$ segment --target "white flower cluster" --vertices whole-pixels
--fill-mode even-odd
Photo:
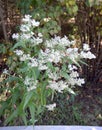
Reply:
[[[76,63],[79,57],[80,53],[78,52],[78,48],[68,48],[66,51],[66,56],[68,56],[72,61]]]
[[[46,72],[48,73],[48,76],[50,80],[49,81],[49,85],[46,87],[53,89],[51,90],[57,91],[61,93],[64,91],[62,90],[66,90],[64,89],[69,90],[70,89],[71,91],[70,87],[74,87],[75,85],[79,86],[83,86],[81,85],[85,83],[85,82],[83,78],[80,78],[79,74],[77,70],[78,68],[74,65],[68,65],[68,70],[66,70],[66,75],[65,76],[63,75],[61,70],[57,68],[57,70],[53,72],[51,71]],[[60,79],[64,79],[64,81],[62,80]],[[65,77],[66,76],[68,77]]]
[[[37,88],[37,85],[38,81],[36,80],[35,82],[34,78],[29,78],[28,75],[25,79],[24,83],[27,87],[27,90],[30,91]]]
[[[57,92],[62,93],[62,91],[68,88],[68,83],[64,81],[60,80],[62,81],[49,81],[48,89],[49,88],[50,88],[55,91],[59,91]]]
[[[30,15],[25,15],[25,16],[22,20],[23,23],[20,28],[21,33],[18,34],[18,33],[12,35],[12,38],[18,41],[28,41],[29,40],[32,44],[30,45],[34,46],[39,44],[43,42],[42,35],[40,32],[36,37],[36,35],[33,31],[33,29],[39,26],[40,24],[40,22],[36,21],[33,19],[32,19]]]
[[[25,53],[21,50],[15,50],[14,53],[15,51],[16,55],[18,55],[20,59],[20,61],[28,61],[28,66],[31,67],[37,67],[38,66],[38,62],[36,58],[30,56],[30,54],[23,54]]]
[[[40,22],[37,21],[37,23],[33,18],[31,21],[31,16],[29,15],[25,15],[25,16],[22,20],[23,22],[28,24],[30,27],[32,24],[32,27],[36,27],[40,25]],[[21,31],[22,31],[22,30],[21,29]]]
[[[9,74],[9,70],[5,69],[3,70],[3,74],[9,75],[7,74]]]
[[[53,111],[56,106],[56,103],[54,103],[52,104],[46,105],[46,107],[49,111]]]
[[[63,42],[62,46],[66,46],[67,48],[61,49],[56,48],[56,44],[57,46],[61,46],[61,45],[61,41],[63,41],[64,41],[64,37],[63,40],[60,38],[62,40],[58,42],[59,36],[58,38],[55,37],[55,39],[53,37],[52,41],[52,43],[50,39],[49,45],[47,40],[47,45],[48,45],[44,51],[41,49],[37,58],[29,56],[31,55],[29,54],[23,54],[25,53],[21,50],[16,50],[15,53],[20,57],[20,61],[24,61],[28,60],[28,66],[31,67],[38,67],[38,68],[40,71],[45,70],[49,78],[49,83],[48,87],[56,91],[61,92],[66,89],[70,87],[70,86],[74,86],[76,85],[80,86],[85,83],[84,79],[79,77],[79,74],[77,70],[77,67],[72,65],[68,64],[69,61],[68,60],[64,62],[63,59],[67,59],[65,58],[68,57],[75,63],[77,62],[78,58],[87,58],[91,59],[96,57],[90,52],[89,53],[90,49],[89,46],[86,44],[84,44],[84,48],[83,51],[87,54],[91,53],[90,54],[88,57],[83,57],[82,52],[78,52],[78,48],[69,48],[67,46],[67,43],[69,47],[69,45],[72,45],[72,41],[70,44],[69,41],[64,44]],[[62,65],[67,63],[68,67],[66,71],[66,75],[69,77],[67,79],[64,75],[63,77],[61,67],[59,64],[61,63]],[[54,66],[52,67],[56,69],[56,71],[51,71],[47,64],[49,62],[53,64],[53,62],[56,66],[52,65]],[[65,40],[66,42],[66,38],[65,36]],[[62,80],[64,77],[64,81]],[[56,40],[57,39],[57,42]],[[91,55],[91,58],[90,56]]]
[[[16,50],[13,52],[17,54],[15,55],[22,56],[24,52],[21,50]]]
[[[47,40],[45,44],[48,48],[55,48],[57,46],[64,47],[68,46],[66,47],[70,47],[70,46],[75,44],[75,41],[69,41],[69,40],[65,35],[62,39],[60,36],[56,36],[53,38],[50,39],[52,40]]]
[[[62,38],[58,36],[56,36],[53,38],[44,42],[43,37],[41,33],[38,33],[36,36],[31,28],[39,26],[40,23],[35,21],[31,19],[31,16],[27,15],[23,19],[24,24],[20,27],[21,33],[19,34],[14,34],[13,37],[14,38],[21,41],[22,39],[26,39],[28,40],[30,44],[29,45],[31,49],[34,44],[34,47],[38,46],[38,44],[40,49],[39,49],[36,55],[35,55],[33,51],[29,52],[28,53],[28,54],[21,50],[16,50],[14,51],[19,58],[21,62],[25,62],[27,63],[27,67],[33,70],[36,66],[36,68],[40,73],[42,78],[44,74],[45,74],[48,79],[47,78],[48,83],[46,87],[51,89],[52,91],[56,91],[62,93],[65,89],[69,91],[70,93],[74,94],[73,90],[71,89],[76,86],[74,85],[80,86],[85,83],[84,79],[82,78],[80,78],[80,76],[78,72],[78,66],[77,68],[78,61],[84,58],[85,59],[91,59],[95,58],[95,55],[90,52],[90,48],[88,44],[84,44],[82,50],[78,50],[80,49],[76,47],[74,47],[75,43],[75,41],[71,41],[65,36]],[[33,89],[36,89],[38,84],[39,84],[38,80],[40,81],[40,79],[38,79],[35,81],[33,77],[30,77],[26,76],[24,82],[24,83],[27,87],[27,90],[30,91]],[[53,104],[55,105],[50,105],[46,107],[50,110],[54,110],[52,109],[57,105]],[[43,43],[43,47],[40,46],[39,43]],[[27,72],[29,70],[28,68]]]
[[[68,65],[69,70],[70,72],[68,81],[69,85],[73,86],[78,85],[79,86],[83,86],[81,85],[85,83],[84,79],[79,77],[79,74],[77,70],[78,68],[76,66],[72,65]]]
[[[41,50],[40,55],[42,56],[42,60],[47,60],[44,62],[52,62],[56,63],[60,62],[62,56],[61,55],[60,51],[58,50],[55,51],[54,49],[50,50],[51,49],[46,49],[45,51]]]
[[[90,48],[91,49],[88,44],[84,44],[83,46],[83,50],[81,51],[80,56],[81,58],[90,59],[96,58],[96,56],[90,52]]]

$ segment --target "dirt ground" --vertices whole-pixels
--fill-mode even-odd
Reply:
[[[81,92],[77,98],[76,102],[77,100],[78,104],[79,102],[81,106],[82,118],[84,119],[84,123],[87,125],[95,125],[99,126],[98,125],[102,126],[102,84],[101,82],[97,84],[95,85],[96,84],[92,84],[89,86],[84,87]]]

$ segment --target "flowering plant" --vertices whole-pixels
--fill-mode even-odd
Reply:
[[[30,15],[25,15],[25,16],[22,20],[23,23],[20,28],[20,32],[11,36],[18,42],[14,45],[13,49],[15,54],[15,59],[14,57],[12,62],[17,61],[15,65],[15,66],[9,68],[9,75],[7,72],[6,74],[14,78],[13,82],[14,81],[16,76],[17,81],[13,83],[14,87],[13,90],[17,90],[19,87],[19,91],[18,91],[21,95],[21,99],[19,105],[15,104],[16,105],[16,109],[13,113],[7,120],[7,122],[8,122],[16,116],[21,116],[26,125],[27,124],[27,120],[25,119],[29,118],[32,123],[34,124],[36,120],[35,120],[45,108],[46,108],[51,111],[56,107],[56,103],[50,104],[46,104],[49,103],[51,98],[51,103],[54,96],[54,94],[58,92],[61,93],[64,91],[68,92],[72,94],[76,94],[73,90],[76,86],[80,86],[85,83],[84,79],[79,77],[78,69],[80,68],[80,63],[84,57],[84,59],[90,59],[95,58],[94,54],[91,53],[88,45],[84,43],[83,49],[79,49],[75,46],[76,42],[74,41],[70,41],[65,35],[62,39],[60,36],[56,36],[50,39],[46,39],[41,33],[37,33],[37,29],[40,25],[40,22],[33,20]],[[13,70],[13,74],[11,76],[10,74]],[[30,117],[29,115],[30,112]]]

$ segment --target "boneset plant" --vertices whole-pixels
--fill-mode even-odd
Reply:
[[[79,77],[78,69],[80,68],[80,64],[82,61],[82,59],[90,59],[95,58],[95,55],[90,52],[90,47],[86,44],[85,43],[82,49],[75,47],[76,42],[75,41],[71,41],[65,36],[61,38],[61,37],[57,36],[53,37],[50,39],[46,39],[41,33],[37,33],[37,28],[40,28],[40,22],[33,20],[30,15],[25,15],[25,16],[22,20],[22,24],[20,27],[20,32],[12,35],[14,36],[11,37],[17,41],[13,48],[14,55],[12,55],[13,59],[11,65],[9,62],[9,68],[8,72],[4,71],[3,73],[7,75],[7,80],[5,80],[9,83],[7,85],[10,92],[10,96],[6,101],[6,103],[8,99],[10,103],[9,103],[8,107],[12,106],[10,113],[13,113],[7,117],[6,123],[10,122],[12,119],[22,117],[23,120],[25,124],[30,123],[34,124],[37,120],[39,116],[46,108],[51,111],[58,105],[53,101],[53,99],[55,94],[60,93],[67,92],[71,94],[75,94],[74,90],[73,89],[77,86],[81,86],[85,83],[84,79]]]

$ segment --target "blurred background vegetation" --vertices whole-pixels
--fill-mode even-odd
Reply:
[[[96,59],[91,61],[87,60],[88,66],[82,66],[82,74],[86,81],[86,85],[81,90],[77,90],[80,96],[76,98],[66,94],[62,96],[61,94],[57,95],[55,99],[58,103],[60,109],[56,109],[54,112],[48,113],[50,112],[43,113],[39,120],[38,124],[54,124],[87,125],[102,125],[102,112],[100,108],[102,107],[102,88],[101,90],[102,84],[102,0],[0,0],[0,74],[2,74],[3,70],[8,67],[7,64],[11,61],[10,56],[13,55],[12,51],[9,49],[14,45],[14,41],[12,39],[12,34],[17,32],[21,23],[21,18],[26,14],[32,15],[34,19],[41,21],[41,27],[36,31],[40,32],[47,38],[53,37],[54,35],[58,35],[62,36],[67,35],[71,39],[75,39],[80,47],[84,43],[88,43],[90,46],[92,51],[97,57]],[[4,109],[0,113],[1,118],[0,119],[0,124],[4,126],[4,121],[7,116],[9,108],[8,104],[4,104]],[[2,102],[2,98],[9,98],[9,92],[4,88],[0,90],[0,102]],[[10,123],[10,125],[22,125],[21,118]],[[8,110],[4,111],[7,106]],[[3,79],[1,75],[0,81]],[[84,101],[87,105],[83,104]]]

